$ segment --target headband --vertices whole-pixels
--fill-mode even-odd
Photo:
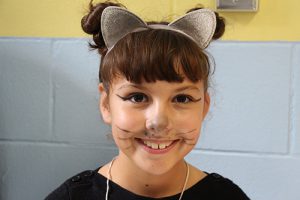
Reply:
[[[173,31],[178,32],[190,38],[195,42],[196,42],[201,49],[205,49],[210,42],[214,34],[216,26],[216,17],[214,12],[208,9],[199,9],[188,13],[176,20],[172,22],[167,25],[157,24],[153,25],[149,25],[140,18],[134,14],[123,8],[118,7],[114,6],[109,6],[103,10],[101,18],[101,26],[102,34],[105,44],[109,52],[118,41],[130,33],[137,32],[149,29],[160,29],[169,30]]]

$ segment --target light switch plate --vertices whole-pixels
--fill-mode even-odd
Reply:
[[[219,11],[239,12],[256,12],[258,9],[258,0],[216,0],[216,9]]]

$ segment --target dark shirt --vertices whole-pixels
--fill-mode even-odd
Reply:
[[[46,200],[105,200],[106,188],[106,178],[97,172],[99,169],[82,172],[79,174],[67,180],[60,186],[50,194],[46,198]],[[182,200],[229,200],[249,200],[245,193],[235,184],[230,180],[221,176],[221,175],[215,173],[211,173],[191,187],[185,191],[183,195]],[[171,196],[160,198],[153,198],[137,195],[123,188],[110,180],[109,196],[109,200],[178,200],[180,195],[178,194]]]

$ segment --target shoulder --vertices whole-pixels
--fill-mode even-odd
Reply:
[[[219,200],[220,199],[241,200],[249,200],[249,197],[245,194],[241,188],[232,181],[230,179],[226,178],[221,175],[217,173],[209,173],[205,178],[200,181],[190,189],[191,198],[196,196],[200,196],[205,199]]]
[[[75,197],[76,195],[76,199],[81,199],[80,197],[81,196],[85,196],[85,198],[81,198],[84,199],[88,198],[84,195],[88,194],[93,195],[92,191],[94,187],[93,186],[95,183],[95,175],[97,174],[97,170],[87,170],[80,173],[79,173],[72,177],[68,179],[45,198],[45,200],[67,200],[72,199],[73,195]],[[91,199],[93,198],[89,198],[87,199]]]
[[[247,200],[249,199],[242,189],[231,180],[217,173],[212,173],[208,175],[209,181],[212,187],[212,189],[217,198],[222,198],[227,197],[231,199],[232,200]]]

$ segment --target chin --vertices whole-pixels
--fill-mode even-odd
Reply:
[[[165,174],[169,172],[173,169],[175,169],[177,165],[181,160],[168,159],[164,159],[146,158],[148,159],[142,158],[138,158],[133,161],[138,168],[145,173],[149,175],[155,176],[159,176]]]

